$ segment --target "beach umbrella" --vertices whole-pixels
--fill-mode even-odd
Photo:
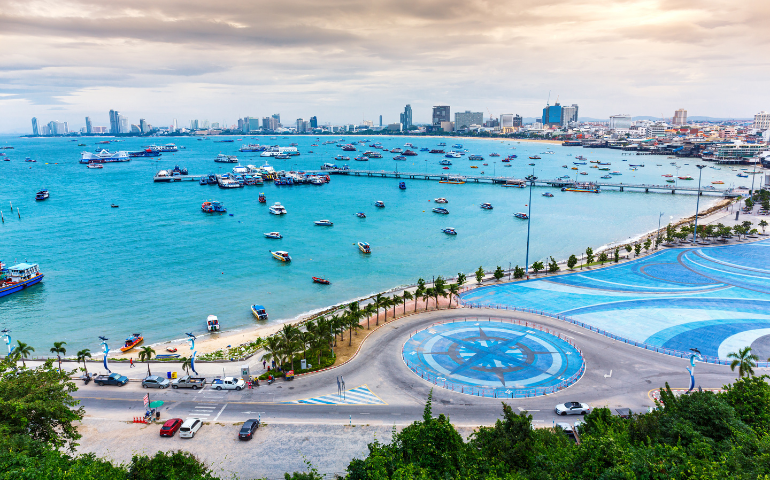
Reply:
[[[158,408],[164,404],[164,401],[154,401],[149,403],[149,408]]]

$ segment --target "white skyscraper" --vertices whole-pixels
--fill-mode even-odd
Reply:
[[[759,113],[754,115],[754,119],[753,128],[760,130],[766,130],[770,129],[770,113],[765,112],[764,110]]]
[[[631,127],[632,121],[632,116],[625,114],[620,114],[618,115],[614,115],[610,116],[610,126],[609,124],[610,129],[627,129]]]

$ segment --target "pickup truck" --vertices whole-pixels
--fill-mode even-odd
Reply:
[[[245,386],[245,381],[241,378],[237,379],[233,377],[226,377],[224,378],[214,379],[211,384],[211,388],[218,390],[234,390],[238,391],[242,390]]]
[[[206,383],[206,379],[201,377],[184,376],[172,382],[172,388],[176,389],[179,388],[191,388],[195,390],[199,389],[204,387]]]
[[[98,375],[94,380],[95,383],[100,386],[107,385],[114,385],[123,386],[128,383],[128,378],[117,373],[113,373],[109,375]]]

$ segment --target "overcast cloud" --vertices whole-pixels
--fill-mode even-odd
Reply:
[[[745,118],[770,107],[767,85],[770,2],[707,0],[546,1],[516,0],[356,0],[213,2],[209,0],[136,0],[124,3],[89,0],[0,0],[0,132],[27,132],[32,115],[42,122],[57,119],[79,128],[88,114],[96,125],[107,125],[109,108],[119,109],[134,124],[141,117],[156,125],[167,125],[175,118],[184,126],[192,119],[234,123],[239,116],[264,116],[280,112],[284,123],[316,115],[321,123],[356,123],[363,119],[395,122],[405,103],[413,105],[415,122],[429,121],[431,105],[450,104],[453,112],[459,110],[538,115],[551,91],[551,102],[579,103],[581,116],[604,118],[617,113],[670,117],[676,108],[685,107],[691,115]]]

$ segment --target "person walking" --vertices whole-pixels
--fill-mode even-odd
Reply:
[[[130,368],[134,368],[135,366],[133,362],[133,358],[131,356],[130,359]]]

